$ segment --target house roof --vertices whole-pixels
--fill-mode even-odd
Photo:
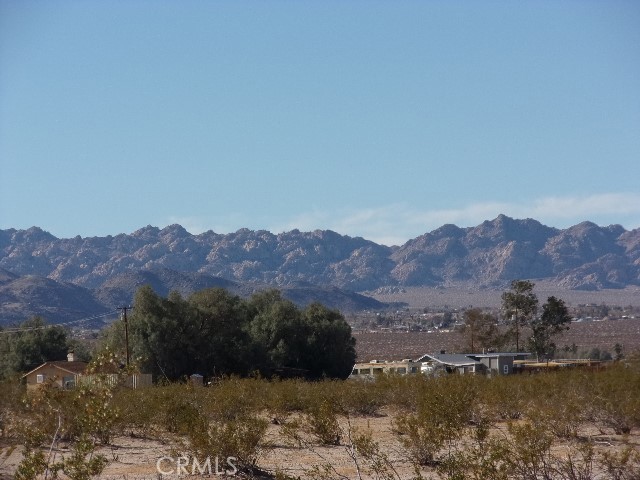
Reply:
[[[84,362],[76,361],[71,362],[67,361],[49,361],[51,362],[46,362],[27,373],[22,376],[22,379],[29,375],[37,371],[46,366],[51,366],[55,368],[59,369],[65,372],[73,374],[81,374],[85,371],[88,364]]]
[[[467,354],[474,358],[485,358],[506,357],[521,357],[530,356],[531,354],[527,352],[493,352],[495,353],[477,354]]]
[[[448,365],[462,366],[473,365],[479,364],[480,362],[464,354],[426,354],[417,359],[417,361],[429,361],[429,360]]]

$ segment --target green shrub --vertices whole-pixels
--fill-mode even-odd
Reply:
[[[246,415],[251,415],[264,409],[268,403],[266,399],[265,390],[270,389],[266,380],[252,378],[246,379],[241,379],[236,377],[232,377],[219,381],[214,385],[206,389],[196,388],[195,391],[203,397],[205,411],[210,418],[222,420],[222,421],[233,420]]]
[[[22,480],[32,480],[47,472],[55,479],[60,470],[72,480],[86,480],[100,473],[107,464],[106,457],[94,453],[98,443],[106,443],[110,441],[114,424],[118,416],[118,412],[111,404],[112,394],[111,387],[104,381],[79,385],[74,391],[65,391],[48,384],[42,386],[28,396],[25,405],[27,414],[23,417],[20,429],[22,442],[24,446],[23,457],[17,468],[15,478]],[[64,438],[70,442],[71,452],[57,461],[51,453],[57,442]],[[42,448],[49,448],[49,455],[45,456]]]
[[[354,415],[370,416],[374,416],[378,415],[381,409],[387,402],[386,393],[377,382],[372,383],[355,381],[353,382],[347,382],[343,383],[340,393],[342,400],[343,407],[347,413]]]
[[[521,418],[525,411],[531,396],[527,385],[527,381],[530,377],[525,378],[518,376],[497,376],[490,379],[486,382],[482,391],[482,402],[493,415],[495,421],[514,420]]]
[[[474,416],[473,411],[476,393],[474,378],[455,375],[447,377],[432,379],[428,382],[429,390],[420,398],[415,412],[402,412],[397,415],[395,422],[396,431],[399,435],[399,440],[408,453],[411,461],[418,465],[434,465],[438,460],[438,452],[446,446],[451,449],[456,441],[462,437],[465,427],[469,425]]]
[[[301,412],[305,409],[307,396],[304,391],[307,386],[306,382],[296,379],[291,380],[277,380],[265,385],[265,390],[264,394],[266,409],[272,417],[278,423],[284,423],[289,415],[296,412]]]
[[[609,476],[608,478],[612,480],[637,480],[640,476],[640,452],[632,446],[628,446],[620,452],[603,452],[599,459],[599,463],[604,470]]]
[[[128,433],[132,435],[147,436],[152,436],[158,433],[164,423],[158,419],[163,417],[162,413],[165,407],[160,395],[161,387],[148,386],[137,389],[131,389],[127,388],[119,389],[114,393],[113,405],[119,410],[119,417],[114,427],[119,433]]]
[[[15,419],[21,412],[23,408],[22,400],[24,397],[26,390],[25,386],[16,380],[8,380],[0,383],[0,437],[10,437],[14,435]]]
[[[247,416],[221,422],[208,422],[204,419],[193,427],[188,434],[189,448],[190,453],[201,459],[205,458],[218,459],[222,462],[226,459],[231,458],[235,459],[233,463],[243,472],[252,473],[256,467],[257,460],[262,450],[264,437],[267,427],[267,420],[255,416]]]
[[[529,400],[525,410],[527,418],[535,423],[543,426],[559,438],[570,439],[578,436],[580,426],[589,418],[589,375],[582,371],[569,371],[567,372],[553,372],[546,374],[541,374],[528,379],[533,388],[530,389]]]
[[[338,421],[338,413],[335,405],[328,400],[324,399],[318,403],[313,404],[307,411],[306,416],[306,424],[310,433],[323,445],[339,445],[343,433]]]
[[[593,415],[603,426],[612,428],[616,434],[629,434],[632,428],[640,426],[640,373],[632,369],[621,366],[614,366],[602,372],[595,372],[593,376],[593,390],[591,394],[591,403],[593,410]]]

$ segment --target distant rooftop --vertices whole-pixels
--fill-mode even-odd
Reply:
[[[469,365],[473,365],[481,363],[471,358],[466,354],[425,354],[416,360],[417,361],[422,362],[430,360],[445,364],[462,366]]]
[[[507,357],[526,356],[530,356],[532,353],[524,352],[493,352],[495,353],[472,354],[465,354],[471,356],[475,358],[502,357]]]
[[[452,365],[457,365],[461,366],[466,365],[471,365],[479,363],[477,359],[480,358],[511,357],[529,356],[532,354],[525,352],[496,352],[494,353],[482,353],[448,354],[444,353],[436,354],[424,354],[416,360],[417,362],[432,361],[436,361],[440,363]]]

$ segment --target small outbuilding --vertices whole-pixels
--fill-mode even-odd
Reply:
[[[531,353],[517,352],[506,352],[502,353],[494,352],[489,353],[475,354],[468,354],[469,357],[481,362],[486,368],[488,374],[492,374],[507,375],[521,371],[520,365],[517,361],[522,361],[529,357]]]

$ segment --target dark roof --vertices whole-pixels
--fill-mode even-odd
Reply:
[[[443,364],[459,366],[474,365],[481,363],[465,354],[426,354],[417,359],[417,361],[427,361],[429,360],[436,361]]]
[[[71,362],[67,361],[52,361],[50,362],[46,362],[38,367],[23,375],[22,379],[23,378],[40,369],[48,365],[60,369],[69,373],[78,374],[82,374],[86,369],[88,364],[84,362],[76,361]]]
[[[474,354],[467,354],[471,357],[476,358],[503,357],[509,357],[530,356],[531,354],[527,352],[493,352],[495,353]]]

